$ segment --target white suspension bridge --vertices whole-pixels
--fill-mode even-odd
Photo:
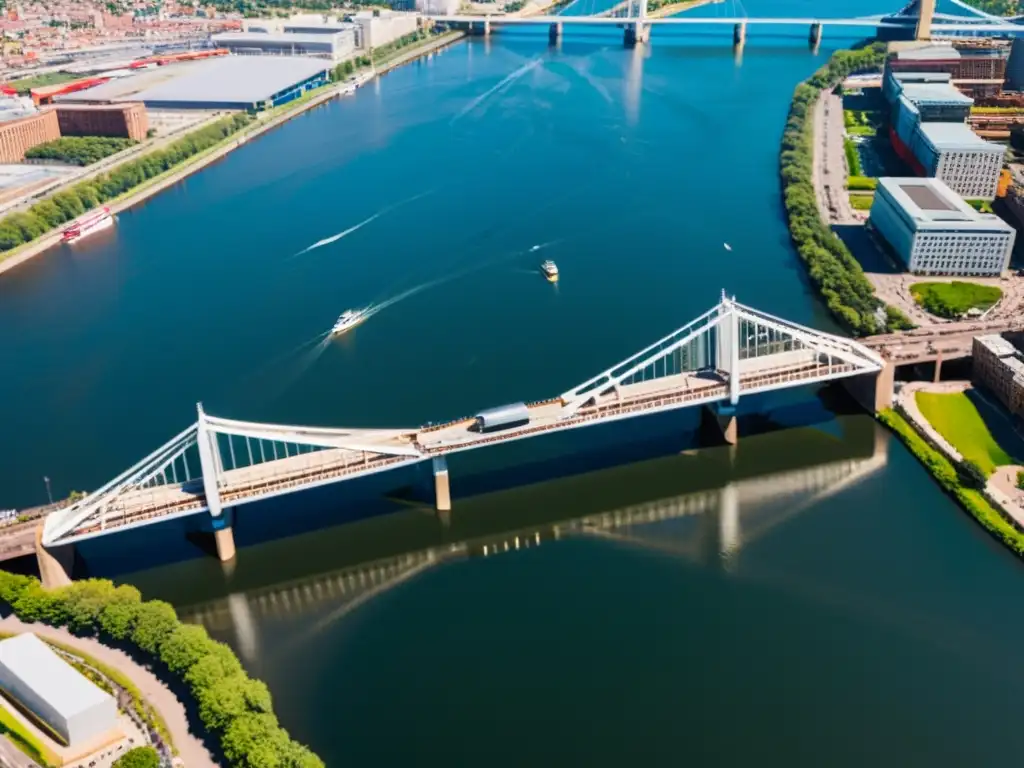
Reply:
[[[721,302],[691,322],[559,396],[524,406],[522,419],[497,431],[481,431],[479,418],[465,418],[437,425],[406,429],[348,429],[253,423],[214,417],[198,406],[198,420],[145,458],[86,497],[46,518],[38,548],[42,572],[60,581],[60,564],[44,550],[181,516],[207,513],[211,516],[220,557],[227,561],[235,555],[228,508],[428,461],[433,463],[437,509],[448,510],[451,503],[446,455],[551,433],[695,406],[710,406],[726,442],[737,441],[735,407],[742,396],[866,375],[873,380],[886,366],[881,356],[860,342],[807,328],[740,304],[723,293]]]

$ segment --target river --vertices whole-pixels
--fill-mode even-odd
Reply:
[[[738,449],[700,449],[691,413],[492,449],[452,461],[454,510],[441,518],[430,509],[416,474],[383,486],[239,513],[237,564],[225,569],[171,525],[82,547],[88,570],[132,581],[234,646],[250,670],[269,683],[284,725],[333,765],[558,764],[984,765],[1015,758],[1016,704],[1024,690],[1014,659],[1024,622],[1012,607],[1024,584],[1019,562],[990,540],[938,490],[911,456],[835,393],[802,390],[746,403],[745,432]],[[729,48],[729,30],[656,33],[650,49],[623,50],[618,32],[567,33],[559,51],[546,47],[546,32],[514,32],[464,43],[395,71],[347,99],[316,108],[120,217],[116,229],[78,246],[54,250],[0,278],[0,421],[4,437],[0,506],[44,502],[46,475],[56,495],[99,485],[188,425],[200,400],[210,413],[251,420],[353,426],[406,426],[458,416],[495,404],[554,396],[703,312],[727,289],[745,303],[799,322],[831,328],[789,246],[778,195],[777,150],[790,92],[836,47],[852,42],[827,28],[820,52],[807,51],[806,30],[752,31],[741,57]],[[318,341],[343,309],[400,298],[339,342]],[[749,15],[814,15],[812,0],[746,0]],[[894,10],[881,0],[831,0],[828,13],[858,15]],[[556,259],[563,279],[551,287],[536,272],[540,258]],[[710,5],[694,13],[732,13]]]

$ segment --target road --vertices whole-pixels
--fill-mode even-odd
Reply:
[[[829,91],[821,93],[813,111],[814,185],[822,218],[832,224],[861,224],[867,215],[855,212],[850,206],[846,189],[846,182],[848,174],[843,143],[844,131],[842,99]]]
[[[3,768],[39,768],[38,764],[33,761],[26,755],[14,746],[5,735],[0,737],[0,765]]]

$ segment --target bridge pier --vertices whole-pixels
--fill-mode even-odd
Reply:
[[[937,352],[937,357],[934,366],[934,370],[933,383],[939,383],[941,380],[942,359],[942,355],[941,350]]]
[[[735,405],[717,403],[703,407],[703,419],[707,433],[721,440],[724,444],[732,446],[736,445],[738,441],[738,430]]]
[[[446,460],[443,456],[433,457],[433,470],[435,482],[435,505],[438,512],[451,511],[451,502],[449,476]]]
[[[733,40],[734,46],[741,47],[745,45],[747,30],[747,23],[745,22],[740,22],[734,25],[733,36]]]
[[[229,562],[235,559],[236,555],[236,549],[233,534],[233,529],[227,515],[222,514],[221,516],[212,518],[214,539],[218,559],[223,563]]]
[[[863,408],[873,414],[892,407],[894,397],[895,365],[890,361],[885,361],[883,369],[876,374],[870,373],[852,377],[844,380],[844,385],[849,393],[854,397]]]
[[[817,48],[821,41],[822,33],[822,25],[819,21],[815,23],[811,24],[809,34],[809,43],[812,48]]]
[[[628,48],[634,47],[638,44],[648,43],[650,38],[650,25],[638,21],[630,23],[627,23],[624,29],[624,46]]]
[[[489,38],[491,34],[491,22],[488,16],[484,21],[483,34],[485,38]]]
[[[71,585],[75,553],[74,545],[70,544],[48,549],[42,545],[43,526],[41,524],[36,531],[35,548],[41,583],[44,589],[49,590]]]
[[[549,30],[549,43],[552,45],[558,45],[563,36],[563,26],[562,22],[555,22],[550,25]]]

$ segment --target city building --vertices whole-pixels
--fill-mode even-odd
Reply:
[[[231,55],[178,65],[170,73],[163,68],[144,71],[130,78],[119,78],[94,88],[60,97],[57,104],[115,104],[138,101],[153,113],[149,118],[155,121],[162,113],[155,110],[226,109],[257,111],[282,104],[328,82],[331,63],[323,59],[295,56],[237,56]]]
[[[997,46],[984,46],[959,50],[956,44],[930,44],[925,46],[900,50],[891,55],[886,63],[886,72],[947,73],[956,87],[975,96],[990,95],[1001,90],[1008,66],[1005,48]]]
[[[356,28],[352,25],[337,31],[325,33],[262,33],[258,32],[238,33],[225,33],[212,36],[212,41],[217,47],[224,48],[237,55],[246,56],[297,56],[321,58],[334,62],[350,56],[356,47]]]
[[[115,700],[63,660],[45,643],[31,633],[23,633],[0,642],[0,689],[4,694],[44,723],[71,747],[80,746],[116,729],[118,714]]]
[[[940,180],[933,178],[897,178],[885,177],[879,179],[870,215],[869,223],[911,273],[929,275],[995,276],[1008,268],[1016,233],[1012,227],[996,216],[977,212]]]
[[[60,132],[56,113],[51,110],[45,110],[26,116],[0,123],[0,163],[11,163],[23,161],[27,150],[34,146],[60,138]]]
[[[1019,37],[1015,37],[1012,43],[1009,57],[1006,68],[1006,72],[1005,85],[1008,90],[1015,91],[1024,91],[1024,38]]]
[[[986,141],[973,132],[966,123],[973,101],[951,85],[948,73],[887,72],[883,80],[883,93],[892,106],[890,125],[890,139],[897,154],[918,174],[940,178],[959,194],[970,199],[993,199],[997,194],[1005,150],[1001,145]]]
[[[973,362],[972,373],[972,382],[984,387],[996,396],[999,401],[1014,415],[1018,417],[1024,416],[1024,362],[1020,353],[1010,341],[998,335],[987,335],[973,338],[972,351]]]
[[[402,13],[383,10],[385,11],[361,11],[351,16],[352,22],[358,25],[356,47],[365,50],[380,47],[409,34],[416,32],[419,26],[420,15],[413,13]]]
[[[146,138],[149,127],[149,123],[145,105],[138,102],[113,105],[89,105],[83,106],[61,105],[56,108],[59,128],[61,136],[108,136],[130,138],[140,142]]]
[[[416,10],[424,14],[436,16],[439,15],[452,15],[457,13],[461,4],[461,0],[416,0]]]

